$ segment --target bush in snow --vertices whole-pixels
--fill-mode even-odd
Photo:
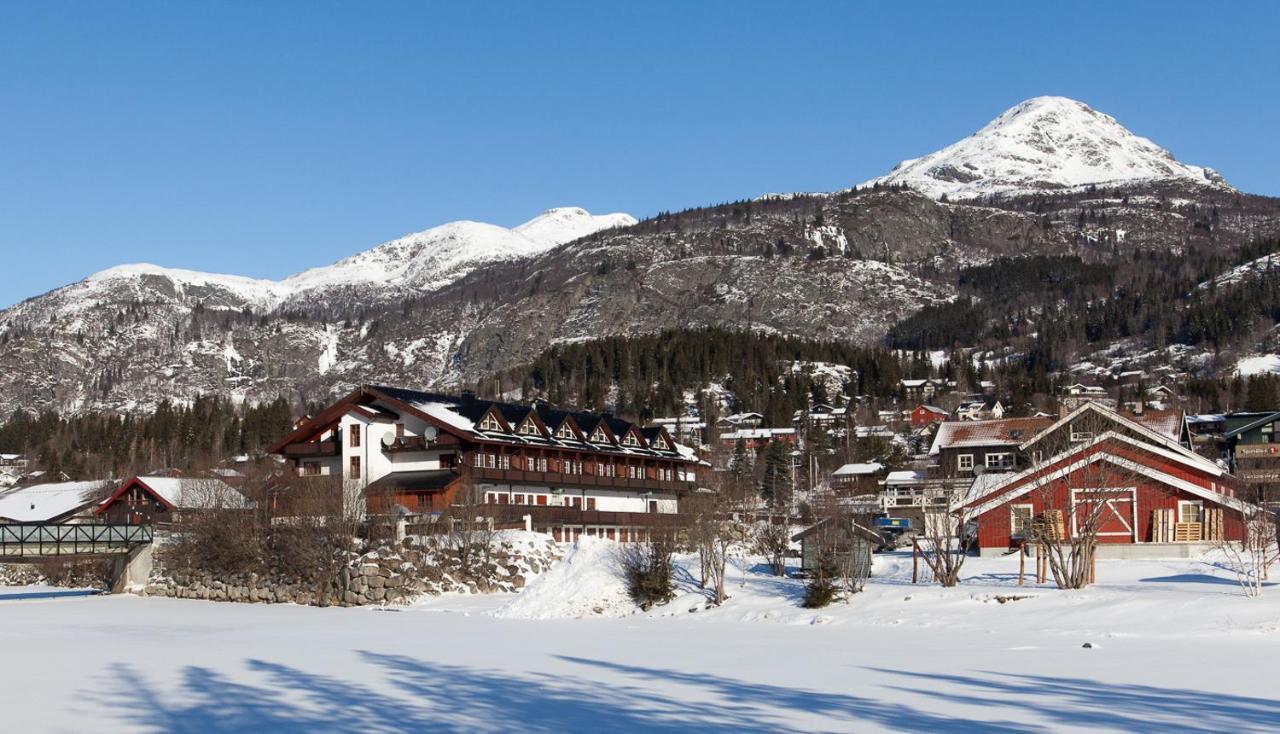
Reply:
[[[677,544],[677,536],[672,528],[649,528],[646,541],[624,544],[618,549],[619,563],[629,595],[640,608],[647,611],[654,606],[666,603],[675,597],[672,577],[673,557]]]

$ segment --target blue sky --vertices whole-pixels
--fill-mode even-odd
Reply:
[[[463,217],[512,226],[551,206],[581,205],[595,212],[628,211],[638,216],[776,191],[841,189],[960,138],[1023,98],[1050,93],[1081,99],[1164,146],[1185,162],[1215,167],[1242,190],[1279,196],[1280,55],[1275,52],[1280,3],[740,3],[457,3],[17,3],[0,2],[0,307],[127,261],[275,278],[335,260],[405,233]]]

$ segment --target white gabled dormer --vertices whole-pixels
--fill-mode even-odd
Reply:
[[[519,434],[527,436],[541,436],[542,434],[531,412],[520,424],[518,430]]]
[[[498,418],[494,409],[490,409],[489,413],[486,413],[477,426],[478,430],[485,432],[505,432],[506,430],[501,420]]]

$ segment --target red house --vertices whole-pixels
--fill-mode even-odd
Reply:
[[[1244,540],[1244,517],[1258,509],[1236,497],[1234,479],[1214,462],[1191,451],[1186,445],[1097,403],[1086,403],[1017,447],[1029,460],[1029,468],[1013,473],[979,475],[960,509],[963,519],[977,521],[979,551],[984,555],[1001,554],[1019,544],[1034,523],[1046,523],[1069,538],[1088,526],[1095,528],[1101,556],[1192,556],[1204,551],[1214,542]]]
[[[949,413],[945,410],[938,407],[925,404],[919,404],[911,413],[910,419],[911,425],[915,428],[920,428],[947,420]]]

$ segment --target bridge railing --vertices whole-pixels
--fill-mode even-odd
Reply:
[[[0,557],[43,557],[69,555],[88,555],[123,552],[135,546],[151,543],[154,537],[154,528],[150,525],[73,524],[0,524]]]

